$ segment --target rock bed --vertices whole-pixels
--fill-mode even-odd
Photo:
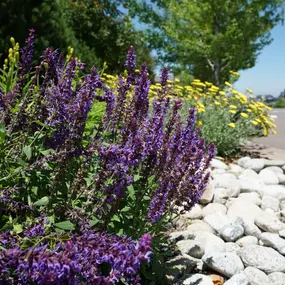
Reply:
[[[166,263],[173,266],[173,271],[168,276],[173,284],[198,285],[211,285],[215,284],[234,285],[285,285],[285,167],[285,162],[265,159],[252,159],[248,157],[243,157],[234,164],[227,165],[221,161],[216,159],[212,162],[211,180],[199,204],[175,221],[175,225],[180,228],[169,235],[170,240],[176,244],[179,252],[177,256]]]

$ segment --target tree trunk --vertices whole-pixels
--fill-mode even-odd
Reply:
[[[214,61],[214,69],[213,71],[214,83],[217,86],[221,85],[220,84],[220,78],[221,68],[220,59],[218,57],[217,50],[216,53],[215,57],[216,57]],[[220,12],[215,15],[215,19],[214,30],[215,36],[217,36],[219,35],[220,27]]]
[[[220,63],[219,59],[216,59],[214,62],[214,69],[213,71],[214,83],[216,86],[220,86],[220,72],[221,70]]]

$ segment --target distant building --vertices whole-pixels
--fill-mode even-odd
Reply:
[[[269,94],[265,95],[257,95],[256,98],[257,101],[261,101],[263,98],[266,103],[270,103],[275,101],[278,99],[274,96]]]
[[[285,98],[285,89],[280,93],[279,98]]]

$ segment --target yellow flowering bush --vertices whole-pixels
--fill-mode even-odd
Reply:
[[[270,132],[276,134],[274,120],[267,112],[272,109],[263,102],[258,102],[253,99],[253,91],[247,88],[244,93],[237,91],[230,82],[225,82],[223,88],[218,87],[209,82],[203,82],[198,79],[194,79],[190,85],[182,86],[177,78],[176,80],[168,80],[170,90],[170,97],[178,97],[188,102],[188,106],[197,107],[198,117],[197,125],[201,127],[202,134],[207,141],[213,141],[216,145],[220,155],[225,155],[230,154],[236,151],[242,140],[262,134],[266,137]],[[103,73],[103,77],[106,84],[111,87],[115,87],[119,77]],[[150,95],[154,98],[161,87],[159,83],[155,83],[150,86]],[[231,81],[235,80],[239,75],[238,73],[231,71],[232,76]]]

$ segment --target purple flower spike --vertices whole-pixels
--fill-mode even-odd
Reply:
[[[21,57],[19,63],[19,75],[22,76],[23,76],[29,73],[31,68],[32,60],[34,49],[35,30],[33,29],[31,29],[28,37],[26,40],[26,45],[21,51]]]

